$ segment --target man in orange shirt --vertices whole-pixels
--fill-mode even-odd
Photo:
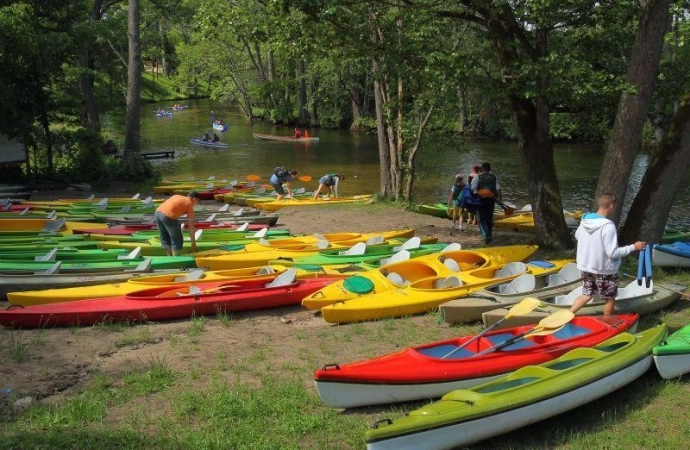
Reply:
[[[181,224],[177,219],[187,213],[188,227],[188,231],[190,236],[191,248],[191,252],[196,252],[194,217],[194,208],[198,201],[199,197],[197,191],[190,191],[187,196],[179,195],[173,195],[159,206],[154,215],[154,220],[157,225],[160,235],[161,245],[166,251],[169,256],[177,256],[183,247],[183,237]]]

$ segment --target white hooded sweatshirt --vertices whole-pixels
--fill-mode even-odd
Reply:
[[[588,213],[583,216],[575,235],[578,242],[577,249],[577,267],[582,271],[597,274],[613,274],[617,273],[623,257],[634,251],[634,245],[619,247],[616,226],[612,221],[595,213]]]

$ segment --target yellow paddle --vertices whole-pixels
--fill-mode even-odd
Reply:
[[[527,297],[518,303],[512,306],[504,317],[472,338],[442,357],[441,359],[445,359],[478,339],[511,317],[520,316],[527,314],[535,309],[539,306],[540,302],[537,298]]]
[[[574,318],[575,314],[570,311],[565,309],[564,310],[560,310],[542,319],[534,328],[485,350],[472,356],[478,356],[488,354],[506,347],[518,341],[528,337],[552,334],[558,331]]]
[[[265,178],[255,174],[249,174],[251,175],[247,175],[246,179],[249,181],[260,181]],[[302,176],[297,177],[298,180],[303,182],[307,182],[312,180],[312,176],[304,175]]]

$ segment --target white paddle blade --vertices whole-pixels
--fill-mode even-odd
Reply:
[[[247,222],[244,223],[235,230],[239,231],[247,231],[249,227],[249,223]]]

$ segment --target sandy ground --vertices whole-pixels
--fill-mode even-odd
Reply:
[[[297,306],[284,308],[236,314],[224,321],[217,318],[208,318],[201,332],[192,336],[190,320],[129,326],[108,325],[78,328],[27,330],[9,330],[0,328],[0,388],[11,388],[19,396],[30,396],[46,402],[57,401],[84,388],[95,373],[105,373],[116,378],[134,367],[139,367],[164,354],[171,369],[182,372],[197,371],[201,373],[218,363],[219,343],[229,363],[245,360],[259,349],[269,346],[274,348],[275,366],[300,358],[306,342],[318,342],[333,326],[323,321],[318,313]],[[450,229],[450,221],[386,206],[372,205],[365,207],[342,207],[287,209],[280,212],[279,226],[289,228],[293,234],[347,231],[366,232],[413,227],[417,236],[435,236],[442,242],[460,242],[465,249],[482,245],[476,226],[461,232]],[[350,344],[341,350],[340,361],[354,360],[365,354],[378,354],[393,350],[383,342],[371,342],[371,334],[349,333]],[[438,336],[451,336],[459,331],[444,324],[439,324],[429,315],[409,319],[423,326],[439,326]],[[90,193],[77,191],[48,191],[36,193],[33,199],[82,198]],[[511,232],[496,232],[494,245],[528,243],[529,237]],[[304,384],[312,390],[311,373],[304,373]],[[111,196],[124,196],[132,193],[109,192]],[[213,202],[200,202],[211,207],[221,206]],[[343,333],[347,326],[339,326],[337,331]]]

